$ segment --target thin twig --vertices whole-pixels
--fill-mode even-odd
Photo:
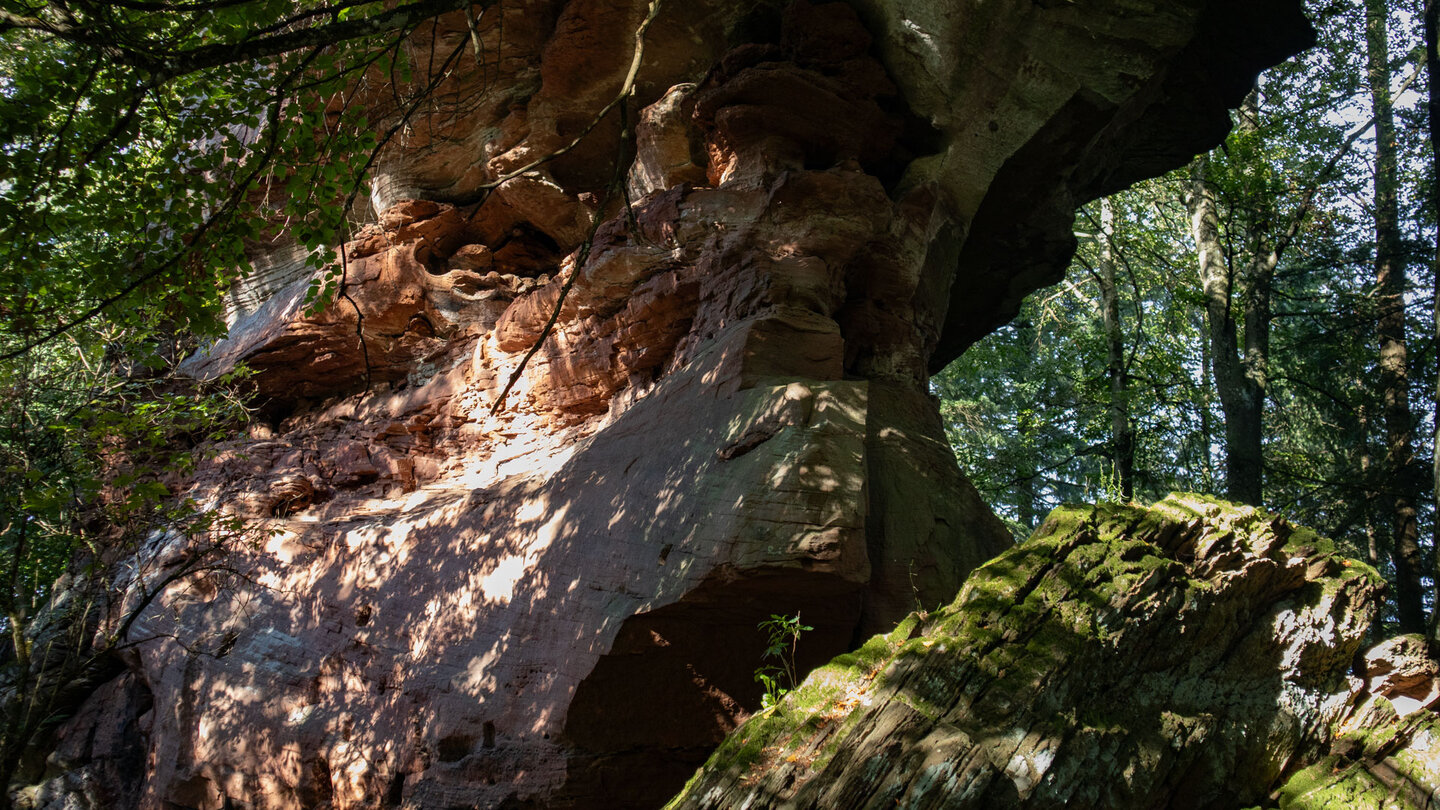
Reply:
[[[519,177],[571,151],[592,131],[609,112],[633,95],[636,80],[641,65],[646,31],[658,14],[661,0],[651,0],[647,16],[638,27],[635,34],[635,48],[629,70],[618,94],[598,112],[586,126],[569,143],[478,187],[478,191],[488,192],[511,180]]]
[[[603,215],[615,193],[616,188],[624,183],[626,133],[622,131],[620,152],[616,159],[614,173],[597,210],[586,237],[578,251],[572,272],[561,288],[551,312],[538,337],[509,376],[503,389],[490,408],[490,414],[495,415],[501,410],[507,397],[531,359],[540,349],[553,330],[561,314],[566,297],[580,275],[589,256],[596,233],[604,220]],[[622,121],[624,116],[624,108],[622,107]]]
[[[490,408],[491,415],[497,414],[530,360],[540,349],[553,330],[560,316],[566,297],[583,270],[605,211],[616,190],[623,188],[625,171],[628,166],[627,151],[629,127],[626,103],[632,94],[642,61],[646,31],[658,14],[661,0],[651,0],[647,16],[636,30],[634,51],[631,64],[617,96],[604,106],[575,139],[565,146],[480,187],[487,192],[573,149],[613,108],[620,107],[622,132],[612,177],[585,239],[578,251],[572,273],[561,288],[549,317],[536,340],[510,375],[503,389]]]
[[[401,117],[385,134],[371,151],[366,163],[356,174],[356,180],[344,204],[339,208],[342,218],[351,209],[358,195],[361,185],[361,180],[373,165],[379,154],[397,132],[405,126],[419,107],[447,77],[451,64],[465,48],[463,42],[451,52],[424,90],[417,94],[415,100],[404,112]],[[341,256],[341,270],[338,282],[338,295],[352,306],[356,316],[356,334],[359,340],[364,364],[365,386],[367,391],[371,385],[372,370],[367,344],[363,332],[364,315],[357,303],[347,290],[348,278],[348,252],[345,246],[347,238],[342,237],[339,249]]]

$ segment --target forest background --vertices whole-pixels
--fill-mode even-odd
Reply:
[[[1407,0],[1367,0],[1361,5],[1334,2],[1310,7],[1319,46],[1261,76],[1224,145],[1181,169],[1085,207],[1074,225],[1080,248],[1060,285],[1030,297],[1015,320],[975,346],[933,380],[960,464],[1020,539],[1055,506],[1066,501],[1152,500],[1174,490],[1213,493],[1278,512],[1342,541],[1385,572],[1393,587],[1385,629],[1433,633],[1440,555],[1436,500],[1437,350],[1435,145],[1430,112],[1436,78],[1425,69],[1425,15],[1435,10]]]

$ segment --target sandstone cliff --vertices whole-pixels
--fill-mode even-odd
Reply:
[[[1058,279],[1073,246],[1070,224],[1075,205],[1176,165],[1219,140],[1256,70],[1304,46],[1308,31],[1295,4],[1280,0],[1062,3],[858,0],[854,3],[667,2],[648,31],[627,134],[612,114],[562,156],[488,190],[487,184],[571,143],[618,90],[646,3],[536,0],[491,5],[479,21],[484,59],[447,77],[433,103],[375,168],[368,224],[339,250],[349,297],[312,316],[300,306],[311,277],[284,238],[254,246],[255,270],[231,290],[230,336],[185,364],[200,379],[249,363],[272,422],[222,446],[186,486],[188,495],[274,526],[265,544],[234,549],[227,565],[241,576],[173,584],[132,629],[127,672],[102,688],[59,733],[46,777],[24,795],[42,807],[654,807],[662,803],[758,701],[759,619],[799,611],[810,625],[801,665],[817,665],[922,606],[950,600],[968,573],[1009,545],[1007,534],[957,470],[926,387],[927,375],[1006,319],[1029,291]],[[187,553],[182,541],[158,535],[131,570],[156,570]],[[424,35],[449,44],[469,35],[461,14]],[[630,205],[603,192],[619,151]],[[554,327],[503,400],[501,392],[554,313]]]

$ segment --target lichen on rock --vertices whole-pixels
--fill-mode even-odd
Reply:
[[[733,733],[669,808],[776,807],[1239,807],[1263,801],[1290,765],[1314,756],[1349,705],[1355,687],[1347,674],[1377,607],[1382,580],[1372,568],[1339,555],[1331,542],[1259,510],[1188,495],[1173,495],[1147,508],[1112,504],[1061,507],[1027,540],[974,572],[953,604],[908,622],[818,670],[774,710],[757,715]]]
[[[1429,641],[1418,635],[1403,635],[1380,642],[1364,652],[1362,678],[1351,706],[1332,725],[1329,744],[1319,759],[1295,773],[1273,795],[1281,807],[1302,810],[1422,810],[1435,807],[1440,787],[1440,718],[1433,712],[1437,702],[1437,674],[1440,664]]]

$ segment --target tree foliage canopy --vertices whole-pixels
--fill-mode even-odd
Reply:
[[[1018,320],[979,344],[935,380],[958,453],[980,488],[1023,536],[1051,506],[1070,500],[1120,497],[1120,447],[1109,416],[1118,396],[1107,384],[1102,267],[1107,252],[1116,266],[1123,358],[1123,396],[1133,430],[1135,498],[1154,499],[1171,490],[1225,492],[1227,453],[1232,453],[1217,355],[1231,350],[1238,370],[1264,397],[1260,444],[1264,505],[1333,535],[1395,575],[1403,539],[1394,521],[1396,499],[1417,504],[1422,537],[1434,536],[1433,481],[1416,465],[1395,459],[1394,393],[1382,385],[1380,324],[1386,298],[1375,272],[1383,247],[1377,232],[1376,110],[1371,91],[1378,81],[1392,90],[1400,246],[1392,258],[1405,271],[1400,310],[1408,353],[1400,385],[1407,392],[1406,445],[1425,456],[1435,413],[1434,273],[1436,189],[1419,86],[1425,52],[1419,47],[1419,9],[1401,1],[1385,7],[1391,44],[1381,72],[1367,73],[1366,9],[1333,4],[1313,9],[1322,45],[1261,76],[1251,102],[1237,112],[1231,136],[1201,164],[1137,186],[1102,203],[1113,211],[1113,228],[1102,227],[1101,202],[1082,210],[1074,226],[1081,244],[1065,283],[1028,301]],[[1198,259],[1192,194],[1198,170],[1214,198],[1220,286],[1207,284]],[[1426,541],[1415,577],[1424,579],[1426,611],[1435,613],[1434,541]],[[1210,340],[1218,317],[1230,321],[1230,346]],[[1219,310],[1208,305],[1218,289],[1224,295]]]
[[[314,3],[267,0],[196,2],[11,2],[0,5],[0,277],[6,326],[0,334],[0,357],[13,357],[100,314],[131,326],[163,321],[196,334],[217,331],[219,293],[246,263],[247,242],[271,236],[264,223],[275,223],[315,253],[336,244],[344,228],[345,204],[359,192],[362,172],[385,136],[352,102],[379,78],[403,88],[411,80],[402,43],[415,28],[443,12],[471,5],[453,0],[419,0],[394,6],[373,2]]]

